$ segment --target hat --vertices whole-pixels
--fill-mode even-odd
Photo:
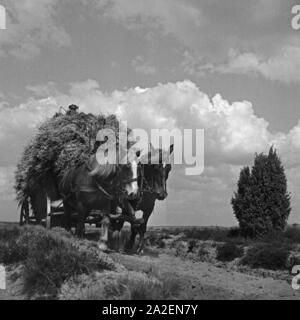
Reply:
[[[76,111],[80,108],[76,105],[73,104],[69,106],[69,110],[74,111]]]

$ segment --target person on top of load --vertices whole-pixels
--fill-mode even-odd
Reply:
[[[78,110],[80,108],[76,105],[73,104],[69,106],[69,109],[66,114],[69,115],[73,115],[78,113]]]

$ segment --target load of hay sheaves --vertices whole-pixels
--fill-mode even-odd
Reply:
[[[89,158],[93,151],[93,146],[98,130],[105,128],[109,128],[114,130],[118,140],[119,124],[117,118],[113,115],[107,116],[82,113],[66,114],[57,113],[53,118],[47,120],[38,128],[37,133],[31,142],[25,148],[16,170],[15,175],[15,188],[17,195],[17,200],[21,203],[30,197],[32,207],[36,197],[43,197],[47,194],[58,199],[58,182],[61,176],[69,169],[82,164]]]

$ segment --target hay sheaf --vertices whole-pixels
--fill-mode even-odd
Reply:
[[[51,194],[55,191],[59,177],[67,170],[75,166],[79,166],[87,160],[93,151],[94,144],[97,133],[100,129],[107,128],[113,129],[118,137],[119,122],[114,115],[107,116],[81,113],[65,114],[57,113],[55,116],[47,120],[38,128],[37,133],[33,139],[24,150],[15,174],[15,188],[17,195],[17,199],[20,203],[29,197],[37,191],[42,189]]]

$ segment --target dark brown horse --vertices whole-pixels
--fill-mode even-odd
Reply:
[[[66,173],[63,178],[60,185],[60,193],[64,196],[65,224],[66,229],[71,229],[71,215],[73,211],[77,212],[78,216],[76,231],[77,235],[82,236],[84,232],[84,226],[86,219],[91,212],[96,210],[101,212],[103,216],[101,223],[101,236],[99,246],[101,250],[107,249],[108,229],[110,222],[109,216],[116,206],[119,201],[119,197],[128,198],[132,198],[136,197],[138,192],[137,175],[137,167],[139,152],[132,156],[127,164],[118,164],[124,162],[119,162],[116,164],[99,164],[96,155],[91,156],[88,162],[77,168],[73,168]]]
[[[171,169],[171,165],[163,161],[166,156],[168,158],[173,152],[173,144],[166,155],[164,155],[164,151],[160,149],[156,150],[152,147],[148,155],[148,164],[141,164],[139,179],[139,196],[137,199],[130,201],[131,206],[128,208],[133,208],[137,211],[141,210],[143,213],[141,224],[137,224],[131,223],[131,233],[129,243],[129,248],[132,249],[134,245],[137,234],[139,234],[139,240],[137,248],[137,253],[142,253],[143,251],[148,220],[154,209],[156,200],[162,201],[166,199],[168,195],[167,188],[167,181]],[[123,226],[123,222],[112,221],[112,227],[113,231],[118,231],[119,233]],[[126,213],[128,206],[123,207],[126,215]],[[150,158],[152,163],[149,162]]]

